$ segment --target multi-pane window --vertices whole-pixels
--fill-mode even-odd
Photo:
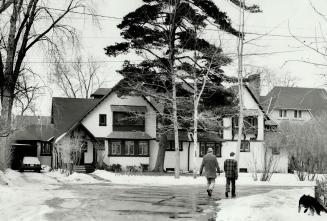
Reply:
[[[300,110],[295,110],[294,113],[294,118],[301,118],[302,116],[302,111]]]
[[[148,155],[149,143],[148,141],[139,141],[138,155],[146,156]]]
[[[245,140],[241,141],[240,153],[241,152],[250,152],[250,142],[246,140]]]
[[[41,151],[40,155],[44,156],[51,155],[51,143],[43,142],[41,144]]]
[[[125,155],[134,155],[134,150],[135,144],[134,146],[134,141],[125,141]]]
[[[207,152],[208,148],[212,148],[213,150],[213,154],[218,157],[221,157],[221,143],[209,142],[200,142],[200,157],[201,157],[208,153]]]
[[[173,141],[169,141],[167,146],[166,151],[175,151],[175,142]],[[179,142],[179,151],[183,151],[183,147],[182,142]]]
[[[287,110],[281,110],[283,109],[279,110],[279,117],[287,117]]]
[[[109,156],[129,156],[138,157],[149,156],[149,141],[141,140],[113,140],[109,142],[109,150],[108,152]]]
[[[111,155],[121,155],[121,150],[122,142],[120,141],[112,141],[111,144]]]
[[[144,114],[138,113],[139,114],[135,114],[127,112],[113,112],[113,130],[116,131],[145,131],[145,121]]]
[[[99,126],[106,126],[107,124],[107,115],[105,114],[99,114]]]

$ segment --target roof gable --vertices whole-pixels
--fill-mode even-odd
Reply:
[[[53,122],[55,126],[55,135],[57,136],[63,133],[72,127],[91,109],[101,100],[95,99],[90,99],[72,98],[68,98],[54,97],[52,101],[52,112]]]

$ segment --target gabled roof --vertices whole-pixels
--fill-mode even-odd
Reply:
[[[75,125],[78,121],[80,121],[83,116],[91,109],[97,104],[101,101],[97,99],[90,99],[72,98],[68,98],[54,97],[52,101],[52,110],[53,122],[55,126],[55,136],[59,136],[61,134],[65,132]]]
[[[62,98],[54,97],[52,103],[52,110],[53,122],[55,125],[56,132],[55,136],[59,136],[72,128],[80,124],[80,122],[100,104],[111,94],[114,92],[114,89],[110,89],[107,94],[100,99],[94,99],[72,98]],[[157,108],[144,96],[141,97],[157,112],[158,112]]]
[[[304,110],[308,110],[314,115],[318,115],[322,112],[327,110],[327,94],[326,90],[319,88],[311,88],[289,87],[274,87],[266,96],[262,98],[261,103],[263,103],[268,113],[275,109],[289,109]]]
[[[14,139],[17,140],[26,140],[43,141],[47,141],[51,140],[54,136],[55,128],[54,130],[54,125],[50,124],[46,124],[48,125],[29,125],[20,131],[19,131],[14,135]]]

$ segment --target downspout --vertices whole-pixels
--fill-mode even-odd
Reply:
[[[190,170],[190,164],[189,166],[190,162],[190,147],[191,141],[189,141],[188,144],[188,163],[187,161],[188,168],[187,166],[188,170],[189,172]]]

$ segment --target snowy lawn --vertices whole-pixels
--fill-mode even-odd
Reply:
[[[137,174],[128,174],[114,173],[103,170],[96,170],[93,174],[109,181],[113,183],[122,184],[145,185],[203,185],[206,181],[204,176],[199,177],[195,179],[191,176],[185,176],[181,175],[179,179],[175,179],[173,174],[169,175],[148,175],[145,172],[143,175]],[[293,174],[274,174],[270,182],[253,181],[251,173],[240,173],[237,181],[237,185],[259,185],[282,186],[306,186],[311,187],[315,185],[315,182],[302,181],[298,181],[297,177]],[[216,184],[225,185],[225,175],[221,174],[216,180]]]
[[[53,171],[45,173],[45,175],[56,179],[61,182],[65,183],[78,184],[87,184],[98,183],[102,182],[95,179],[91,176],[86,174],[78,173],[74,173],[68,176],[64,173],[61,173],[61,172],[57,170],[53,170]]]
[[[300,197],[304,194],[309,194],[312,196],[314,196],[313,188],[300,188],[302,189],[278,190],[274,190],[268,193],[239,198],[229,199],[224,199],[219,202],[219,206],[220,210],[217,215],[217,221],[238,221],[242,220],[251,221],[294,221],[292,220],[300,221],[304,221],[308,220],[313,221],[318,221],[327,220],[327,214],[322,212],[320,216],[308,216],[308,211],[305,215],[302,208],[301,213],[298,213],[298,201]]]
[[[44,215],[53,211],[53,209],[46,205],[45,202],[58,196],[59,193],[61,198],[69,198],[73,196],[70,192],[62,190],[57,190],[58,181],[52,178],[39,173],[21,173],[9,169],[4,173],[0,171],[0,179],[5,182],[0,183],[0,220],[22,220],[26,221],[41,220],[46,220]]]

